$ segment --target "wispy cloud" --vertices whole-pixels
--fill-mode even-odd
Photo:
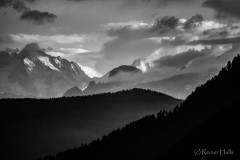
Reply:
[[[42,44],[46,44],[50,42],[50,44],[54,43],[65,44],[69,44],[76,43],[80,44],[88,39],[88,36],[86,35],[80,35],[76,34],[68,35],[47,35],[29,34],[11,34],[9,35],[13,40],[14,41],[20,43],[29,43],[34,42]]]
[[[79,54],[84,53],[91,52],[91,51],[83,49],[84,48],[60,48],[59,51],[64,52],[66,54]]]
[[[117,29],[125,27],[129,27],[133,29],[142,28],[140,27],[148,26],[149,24],[142,21],[129,21],[127,22],[121,22],[109,23],[101,25],[103,27],[107,29],[115,29],[113,28]]]

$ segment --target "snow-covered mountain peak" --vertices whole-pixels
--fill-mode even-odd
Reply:
[[[37,44],[29,44],[19,53],[10,54],[6,52],[2,52],[0,55],[0,72],[1,74],[0,81],[4,83],[4,87],[8,87],[8,91],[12,93],[19,93],[25,95],[31,95],[36,97],[45,98],[61,96],[68,89],[74,86],[78,86],[81,88],[85,87],[87,83],[91,80],[84,72],[78,64],[59,57],[55,57],[48,55],[39,48]]]

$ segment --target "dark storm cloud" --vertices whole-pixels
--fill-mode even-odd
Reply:
[[[145,3],[157,2],[165,4],[168,4],[170,2],[180,2],[191,1],[195,1],[193,0],[121,0],[123,1],[127,1],[125,2],[132,1],[133,1]],[[110,0],[66,0],[69,1],[81,2],[88,1],[112,1]]]
[[[33,24],[40,25],[47,23],[53,23],[54,21],[57,17],[57,16],[51,13],[47,12],[41,12],[37,10],[29,10],[31,11],[27,11],[22,14],[20,18],[23,20],[29,21],[33,23]]]
[[[171,55],[163,57],[155,61],[154,60],[154,65],[155,64],[160,67],[164,66],[167,67],[181,68],[185,66],[193,60],[207,55],[208,54],[203,51],[189,50],[188,51],[181,53],[180,53],[176,55]]]
[[[23,12],[30,9],[31,8],[29,8],[23,3],[19,1],[17,1],[13,4],[12,8],[13,6],[13,9],[17,10],[19,12]]]
[[[240,43],[240,37],[235,37],[233,38],[229,38],[215,39],[211,39],[207,40],[209,39],[204,40],[200,40],[194,41],[189,44],[194,45],[200,44],[205,45],[216,45],[231,44]]]
[[[123,2],[121,3],[125,6],[123,7],[130,7],[130,8],[134,7],[138,5],[146,4],[146,5],[150,4],[158,8],[165,7],[170,5],[174,3],[178,3],[179,4],[187,2],[187,3],[191,3],[197,1],[202,1],[200,0],[66,0],[66,1],[83,2],[114,2],[112,1],[119,2]]]
[[[11,6],[11,1],[7,0],[1,0],[0,3],[0,7],[7,7]]]
[[[24,1],[14,0],[2,0],[0,3],[0,9],[1,7],[3,8],[7,7],[11,7],[17,11],[19,12],[23,12],[30,9],[30,8],[27,7]]]
[[[197,14],[191,17],[191,18],[187,20],[184,26],[185,29],[189,29],[193,27],[195,27],[193,26],[197,23],[200,23],[204,21],[204,17],[200,14]]]
[[[37,1],[35,0],[21,0],[23,1],[17,0],[4,0],[0,1],[0,8],[12,7],[15,10],[21,13],[21,15],[20,19],[22,20],[29,21],[36,25],[41,25],[47,23],[52,23],[57,17],[57,16],[51,13],[47,12],[43,12],[36,10],[32,10],[27,6],[25,2],[30,3],[34,3]]]
[[[231,17],[240,18],[240,1],[238,0],[206,0],[202,5],[205,7],[211,8],[215,10],[217,14],[216,13],[216,18],[220,19],[227,18]]]
[[[164,16],[166,17],[156,19],[155,22],[154,26],[153,28],[160,31],[160,33],[164,33],[170,31],[170,30],[174,30],[177,26],[179,22],[179,19],[174,16]]]
[[[24,0],[27,1],[29,3],[34,3],[38,0]]]

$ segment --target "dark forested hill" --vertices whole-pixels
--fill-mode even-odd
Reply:
[[[132,89],[134,90],[123,91],[115,93],[110,93],[88,96],[67,98],[49,99],[4,99],[0,100],[0,109],[1,107],[0,118],[1,129],[0,136],[0,143],[3,147],[3,154],[0,155],[7,158],[4,159],[24,160],[35,159],[42,157],[47,154],[53,154],[71,148],[80,146],[83,143],[89,142],[95,139],[103,136],[103,134],[108,133],[112,130],[121,127],[130,122],[138,119],[150,114],[156,113],[160,110],[170,110],[182,101],[163,94],[147,90],[137,89]]]
[[[238,55],[233,61],[228,63],[227,67],[223,68],[219,74],[209,81],[195,90],[181,105],[177,107],[171,112],[160,111],[157,115],[150,115],[131,123],[120,129],[112,131],[110,134],[94,141],[87,145],[82,145],[81,147],[58,153],[56,156],[46,156],[43,160],[55,160],[100,159],[110,160],[115,159],[119,160],[126,159],[142,159],[146,160],[157,159],[161,160],[168,159],[235,159],[239,154],[239,133],[238,129],[239,123],[239,112],[240,96],[238,92],[240,89],[240,56]]]

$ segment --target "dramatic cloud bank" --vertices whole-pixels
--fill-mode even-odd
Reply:
[[[232,17],[240,19],[240,11],[239,7],[240,5],[240,1],[238,0],[206,0],[203,4],[204,7],[208,7],[214,9],[216,12],[216,18],[223,19],[228,18],[232,18]]]
[[[205,56],[209,56],[216,52],[220,47],[224,52],[232,48],[223,45],[238,43],[239,39],[238,34],[240,33],[238,25],[228,25],[204,19],[201,15],[198,14],[187,20],[172,16],[168,16],[156,19],[154,23],[150,24],[139,22],[112,23],[105,25],[110,40],[103,45],[101,52],[105,56],[102,58],[114,60],[120,56],[124,58],[124,54],[129,57],[135,52],[137,52],[135,56],[141,57],[141,51],[147,52],[146,48],[156,49],[150,55],[150,49],[148,50],[149,56],[147,56],[145,62],[153,61],[158,67],[164,66],[181,68],[189,64],[194,60]],[[125,50],[127,45],[128,50]]]
[[[35,3],[36,0],[1,0],[0,4],[0,8],[3,8],[10,7],[17,11],[21,13],[20,19],[23,20],[31,22],[36,25],[41,25],[46,23],[50,23],[54,22],[54,21],[57,17],[56,15],[48,12],[44,12],[37,10],[31,10],[31,8],[26,5],[26,1],[28,3]]]

